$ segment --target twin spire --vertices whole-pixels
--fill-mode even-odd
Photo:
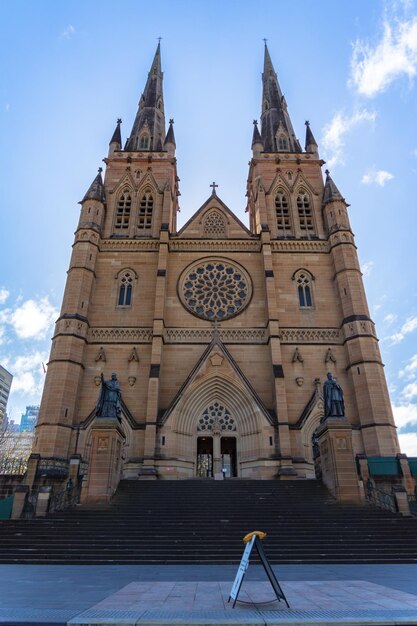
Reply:
[[[124,149],[128,151],[162,151],[168,149],[175,149],[175,140],[173,128],[173,120],[170,119],[168,133],[165,135],[165,122],[163,88],[163,73],[161,67],[161,50],[159,42],[152,63],[148,76],[144,91],[140,99],[137,113],[130,136],[127,140]],[[255,120],[252,147],[256,144],[259,151],[268,152],[280,152],[301,153],[302,149],[294,131],[287,107],[285,98],[281,90],[268,48],[265,41],[264,58],[264,64],[262,76],[263,87],[262,98],[261,127],[260,132]],[[317,153],[317,144],[307,121],[307,125],[305,150]],[[113,150],[121,150],[120,118],[110,143]]]

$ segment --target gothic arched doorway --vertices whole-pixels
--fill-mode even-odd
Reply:
[[[229,409],[219,402],[215,401],[207,406],[198,419],[197,424],[196,477],[212,477],[216,474],[223,474],[224,477],[236,477],[238,464],[237,457],[237,443],[236,438],[237,430],[235,421],[231,415]]]

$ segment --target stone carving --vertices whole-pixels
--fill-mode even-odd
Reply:
[[[108,328],[104,327],[92,327],[89,332],[89,342],[112,343],[121,343],[125,342],[132,343],[152,343],[152,330],[145,328],[134,328],[112,327]]]
[[[243,310],[249,302],[251,294],[251,280],[243,268],[234,263],[220,259],[214,259],[209,261],[203,261],[184,271],[180,279],[178,291],[183,306],[195,315],[203,319],[212,321],[219,320],[224,320],[235,316]]]
[[[296,377],[296,384],[300,387],[302,386],[304,382],[304,378],[302,377]]]
[[[293,355],[292,362],[293,363],[299,362],[303,364],[304,360],[297,346],[296,348]]]
[[[123,251],[127,249],[132,250],[138,250],[159,251],[159,242],[154,240],[146,239],[125,240],[117,239],[108,239],[102,241],[100,245],[100,250],[112,250],[116,251],[118,250]]]
[[[177,252],[183,251],[214,252],[259,252],[261,249],[261,245],[259,241],[243,240],[219,240],[209,241],[179,239],[175,241],[171,240],[169,243],[169,250]]]
[[[106,381],[105,382],[103,374],[101,374],[101,387],[96,407],[95,414],[97,418],[117,418],[120,422],[121,418],[121,395],[119,382],[118,382],[116,373],[112,373],[110,380]]]
[[[264,344],[268,342],[269,334],[266,329],[251,328],[245,329],[220,329],[219,327],[218,332],[220,338],[223,343],[249,343]],[[164,330],[164,341],[167,343],[210,343],[213,337],[213,332],[209,329],[202,329],[168,328]]]
[[[341,344],[343,340],[340,330],[335,328],[280,328],[280,337],[281,343],[332,343]]]
[[[303,252],[326,253],[329,251],[329,245],[327,241],[311,240],[275,240],[271,242],[271,248],[272,252]]]
[[[327,364],[329,361],[335,364],[336,364],[336,359],[333,354],[331,348],[328,348],[327,353],[326,351],[324,362]]]
[[[218,353],[214,353],[210,358],[210,361],[212,366],[221,366],[223,362],[224,359],[222,355]]]
[[[129,375],[128,380],[130,386],[134,386],[134,385],[136,381],[136,377],[134,376],[130,376]]]
[[[333,377],[330,371],[327,375],[327,379],[323,385],[324,411],[324,419],[331,417],[343,417],[345,414],[344,397],[342,388]]]
[[[136,347],[133,347],[128,358],[128,361],[129,363],[135,361],[135,362],[139,362],[139,357],[136,350]]]
[[[95,358],[95,360],[96,362],[101,361],[106,362],[106,355],[104,350],[103,347],[101,347],[98,352]]]
[[[203,229],[203,233],[205,236],[216,237],[226,237],[226,223],[225,219],[219,210],[213,209],[206,216],[204,220]]]
[[[198,419],[197,430],[202,432],[207,431],[213,432],[215,434],[223,430],[236,431],[236,425],[234,420],[231,416],[229,410],[219,403],[215,402],[204,410],[202,416]]]

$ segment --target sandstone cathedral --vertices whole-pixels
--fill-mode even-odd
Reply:
[[[304,151],[297,139],[267,46],[264,55],[260,125],[254,125],[247,189],[248,227],[220,199],[214,182],[210,196],[183,227],[177,228],[179,186],[173,120],[166,130],[160,48],[158,44],[129,138],[122,142],[120,119],[111,139],[103,176],[100,170],[82,200],[61,312],[55,328],[32,458],[38,476],[65,477],[75,467],[86,498],[111,497],[120,479],[250,478],[288,480],[320,476],[338,498],[358,499],[361,458],[396,458],[399,448],[375,327],[369,313],[346,201],[327,170],[324,179],[317,143],[307,121]],[[328,374],[344,394],[343,415],[326,416],[322,388]],[[117,396],[117,414],[106,414],[104,392],[112,383]]]

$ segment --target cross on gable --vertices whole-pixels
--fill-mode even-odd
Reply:
[[[216,187],[218,187],[218,186],[213,180],[213,182],[210,186],[212,189],[212,195],[216,195]]]

